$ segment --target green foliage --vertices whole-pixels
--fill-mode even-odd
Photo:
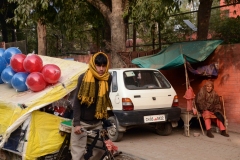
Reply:
[[[161,21],[163,22],[167,20],[168,18],[169,13],[171,13],[178,10],[179,8],[178,9],[179,3],[178,5],[178,0],[164,0],[160,1],[152,0],[135,0],[137,1],[133,1],[128,5],[130,6],[128,10],[125,10],[125,12],[124,16],[130,15],[131,18],[133,22],[137,25],[144,21],[148,24],[148,27],[150,27],[156,23]]]
[[[224,41],[224,43],[231,44],[236,43],[240,43],[240,34],[239,36],[240,30],[240,17],[236,17],[238,18],[222,18],[219,24],[216,26],[215,31],[215,38],[223,39]]]
[[[163,43],[171,43],[175,42],[186,41],[186,35],[190,35],[192,34],[192,30],[182,21],[186,19],[187,19],[191,21],[191,15],[181,15],[177,16],[171,17],[165,25],[165,26],[161,33],[162,35],[162,39]],[[175,28],[177,26],[180,28]]]
[[[37,30],[36,32],[35,27],[31,27],[33,28],[28,28],[24,29],[26,38],[27,46],[27,53],[32,53],[34,50],[36,54],[37,50],[37,44],[38,46],[37,37]]]
[[[103,28],[104,21],[103,17],[98,10],[91,5],[85,0],[55,0],[51,1],[47,0],[7,0],[11,3],[17,3],[18,6],[14,12],[15,16],[7,21],[16,23],[14,24],[19,24],[23,28],[27,28],[32,27],[33,22],[36,24],[39,20],[47,26],[47,40],[48,46],[47,48],[50,53],[46,54],[55,55],[60,54],[64,51],[76,50],[80,48],[87,50],[88,44],[95,38],[90,38],[95,36],[95,31],[91,32],[84,32],[87,30],[91,30],[94,28]],[[75,40],[75,44],[71,41]],[[67,43],[64,46],[63,43]]]

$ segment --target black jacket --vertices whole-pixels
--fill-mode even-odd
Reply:
[[[95,118],[96,102],[96,101],[88,107],[87,106],[86,104],[80,104],[80,100],[78,98],[78,92],[80,88],[83,78],[85,74],[86,73],[84,73],[80,75],[78,79],[78,83],[76,88],[74,92],[76,93],[74,93],[73,106],[73,126],[78,126],[80,125],[80,121],[82,121],[88,124],[95,124],[99,122],[100,120]],[[95,95],[96,93],[95,97],[97,97],[98,92],[99,88],[99,83],[98,85],[99,80],[95,78],[95,89],[96,87]],[[112,76],[110,74],[108,81],[109,89],[110,91],[111,80],[112,82]]]

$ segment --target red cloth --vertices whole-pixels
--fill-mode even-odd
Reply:
[[[109,139],[107,140],[105,140],[106,148],[107,146],[108,150],[112,152],[113,154],[113,152],[118,150],[118,147],[114,145],[112,141]]]
[[[186,98],[187,102],[187,111],[191,111],[193,107],[193,100],[195,97],[195,95],[193,91],[192,87],[189,87],[185,93],[186,94],[182,97]]]
[[[57,107],[56,105],[54,108],[54,114],[58,116],[61,115],[59,116],[63,116],[64,112],[65,112],[66,108],[62,106]]]

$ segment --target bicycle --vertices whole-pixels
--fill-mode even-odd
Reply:
[[[99,129],[87,131],[86,129],[82,128],[80,130],[87,133],[87,137],[88,139],[92,139],[92,141],[90,144],[88,141],[86,148],[87,153],[84,155],[84,159],[87,160],[92,156],[92,151],[95,147],[96,148],[103,150],[104,152],[100,160],[114,160],[114,157],[119,154],[121,154],[121,152],[118,152],[114,153],[108,148],[111,142],[108,136],[108,131],[105,129]],[[60,126],[60,133],[61,133],[63,137],[65,133],[66,135],[64,141],[59,151],[57,156],[57,160],[71,160],[71,154],[69,149],[71,133],[71,121],[63,121]],[[98,146],[96,145],[97,141],[101,141],[102,142],[102,146]]]

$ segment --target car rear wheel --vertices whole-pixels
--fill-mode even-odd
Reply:
[[[157,123],[156,126],[156,130],[157,134],[164,136],[170,135],[172,132],[172,127],[171,123],[167,122],[168,123]]]
[[[121,140],[123,136],[123,132],[119,132],[118,129],[117,122],[114,116],[112,116],[107,119],[112,123],[113,127],[110,129],[108,131],[109,138],[114,142],[116,142],[121,141]]]

